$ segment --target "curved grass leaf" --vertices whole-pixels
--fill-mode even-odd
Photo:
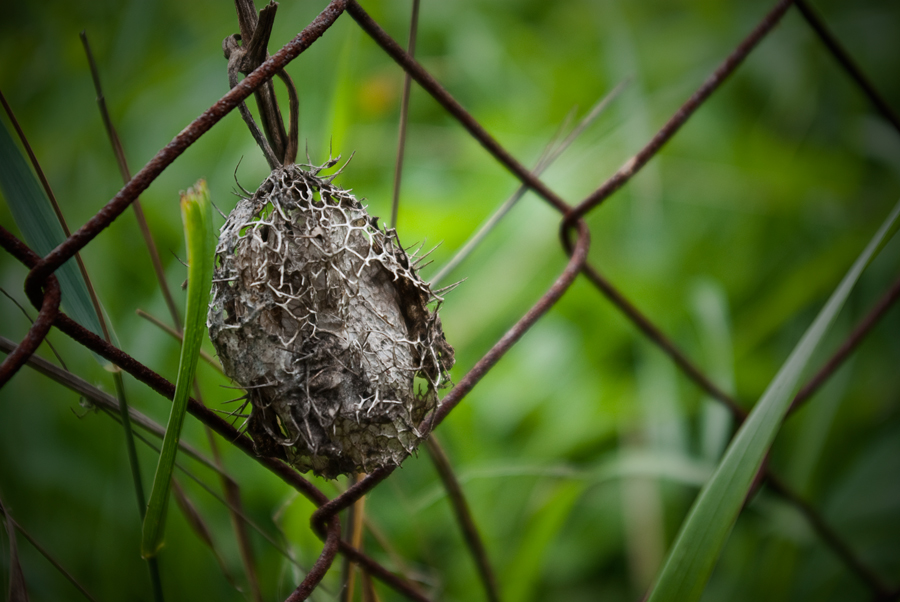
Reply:
[[[201,180],[197,185],[182,196],[181,205],[188,251],[188,283],[185,328],[175,393],[142,531],[141,553],[144,558],[153,558],[162,546],[168,497],[178,444],[204,332],[206,312],[213,271],[213,233],[211,205],[205,181]]]
[[[45,256],[65,240],[64,231],[48,199],[12,138],[4,122],[0,128],[0,188],[16,223],[27,243],[38,255]],[[70,317],[99,336],[104,336],[87,287],[74,258],[65,262],[55,273],[59,281],[62,297],[62,303]],[[107,360],[99,360],[105,365]]]
[[[844,303],[863,270],[897,227],[900,207],[900,201],[858,258],[799,342],[735,436],[710,481],[704,486],[685,520],[649,597],[649,602],[687,602],[699,600],[730,531],[741,509],[756,474],[781,424],[806,365]]]

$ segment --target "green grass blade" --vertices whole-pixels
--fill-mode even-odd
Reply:
[[[717,559],[742,506],[753,480],[780,426],[803,371],[867,264],[881,247],[885,239],[896,227],[900,206],[899,201],[887,219],[858,258],[806,332],[737,433],[712,477],[699,494],[675,541],[649,598],[649,602],[687,602],[699,600]]]
[[[188,251],[188,281],[185,328],[174,399],[143,525],[141,548],[141,553],[144,558],[154,557],[162,546],[168,497],[178,444],[203,336],[213,269],[213,233],[211,205],[206,184],[202,179],[197,185],[182,196],[181,205]]]
[[[582,482],[563,482],[558,484],[554,492],[546,501],[540,510],[534,513],[521,538],[521,542],[505,573],[503,599],[509,602],[526,602],[535,598],[538,584],[542,576],[541,568],[549,547],[559,535],[574,506],[585,490],[586,484]]]
[[[64,231],[48,199],[12,138],[4,122],[0,128],[0,190],[5,198],[13,217],[27,244],[39,255],[44,256],[65,240]],[[70,317],[99,336],[104,336],[87,287],[74,258],[67,260],[55,273],[60,283],[63,305]]]

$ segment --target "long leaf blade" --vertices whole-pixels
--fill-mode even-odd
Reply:
[[[175,393],[146,515],[143,523],[141,553],[144,558],[154,557],[163,545],[164,528],[168,497],[178,444],[193,380],[204,330],[208,297],[212,279],[213,263],[213,233],[211,205],[205,181],[201,180],[197,185],[182,196],[181,205],[188,251],[188,281],[185,328]]]
[[[735,436],[714,474],[701,491],[684,523],[661,571],[648,602],[687,602],[699,600],[753,481],[790,405],[791,399],[805,367],[865,268],[897,226],[900,207],[899,201],[884,223],[858,258],[795,348]]]
[[[45,256],[65,240],[64,231],[48,199],[12,138],[4,122],[0,128],[0,190],[5,198],[15,221],[27,243],[38,255]],[[87,286],[73,258],[64,263],[55,273],[59,280],[62,296],[62,302],[71,318],[101,337],[102,330],[90,297]]]

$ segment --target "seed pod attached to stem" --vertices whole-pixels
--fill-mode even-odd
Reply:
[[[299,469],[328,478],[400,463],[416,446],[422,434],[416,428],[437,401],[437,389],[448,382],[447,372],[453,365],[453,350],[444,337],[439,316],[427,306],[441,300],[417,274],[414,262],[402,248],[394,229],[382,230],[354,196],[317,174],[332,161],[321,167],[291,165],[276,168],[253,196],[240,200],[222,228],[216,252],[216,266],[208,324],[211,337],[227,374],[247,390],[252,409],[247,427],[261,454],[282,456]]]

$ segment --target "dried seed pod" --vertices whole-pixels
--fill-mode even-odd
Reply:
[[[445,384],[454,360],[452,347],[446,342],[438,315],[427,306],[440,299],[416,273],[414,263],[402,248],[393,229],[382,231],[355,197],[318,175],[322,167],[290,165],[276,168],[251,198],[241,199],[221,229],[208,323],[210,335],[226,373],[247,390],[252,409],[247,426],[260,454],[282,456],[299,469],[330,478],[399,463],[416,448],[421,435],[416,427],[437,402],[437,388]]]

